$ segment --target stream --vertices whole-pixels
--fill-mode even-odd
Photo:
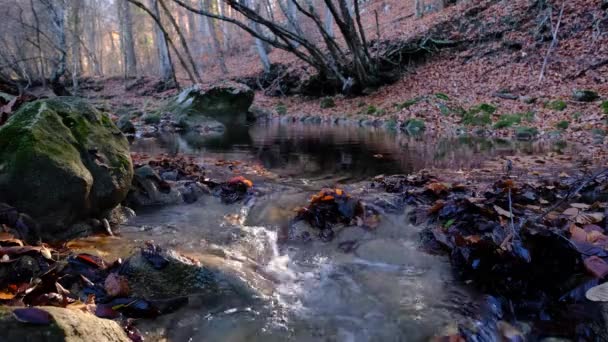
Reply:
[[[466,137],[445,139],[414,137],[385,130],[353,127],[298,125],[283,126],[279,124],[229,128],[224,135],[215,137],[169,134],[137,139],[132,144],[133,151],[156,155],[162,153],[191,155],[204,160],[237,160],[259,165],[267,171],[264,176],[252,177],[258,193],[247,201],[229,205],[222,204],[219,198],[207,196],[192,204],[140,210],[137,216],[121,228],[121,236],[94,242],[97,252],[114,257],[127,255],[134,248],[149,240],[207,263],[218,265],[243,279],[259,292],[259,301],[242,301],[237,298],[209,303],[192,298],[187,306],[174,313],[137,324],[149,341],[423,341],[456,328],[457,324],[475,317],[481,296],[453,276],[447,257],[428,254],[420,248],[419,233],[422,228],[409,224],[407,207],[379,207],[383,214],[376,228],[339,227],[333,240],[326,242],[319,239],[285,238],[285,231],[294,215],[294,209],[306,204],[311,195],[323,188],[337,185],[373,205],[390,199],[367,188],[365,180],[381,174],[411,173],[424,168],[461,168],[478,166],[488,158],[504,155],[540,153],[554,147],[546,143],[517,142]]]

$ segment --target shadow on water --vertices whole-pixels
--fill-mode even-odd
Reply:
[[[466,136],[444,138],[440,137],[413,136],[383,129],[363,128],[350,126],[288,125],[273,124],[269,125],[239,126],[228,126],[224,134],[204,135],[197,133],[176,134],[172,133],[164,133],[151,138],[136,139],[132,147],[133,151],[150,153],[189,154],[228,160],[243,160],[259,162],[267,169],[286,176],[319,178],[330,175],[339,175],[352,180],[358,180],[381,174],[408,173],[431,167],[456,169],[479,166],[489,157],[508,155],[518,155],[537,154],[551,149],[553,145],[547,142],[516,141]]]

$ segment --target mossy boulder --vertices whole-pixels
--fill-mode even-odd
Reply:
[[[234,82],[223,82],[218,84],[207,87],[195,85],[184,90],[169,102],[162,111],[171,113],[176,126],[186,129],[194,129],[201,126],[207,126],[211,123],[218,122],[225,124],[234,123],[240,121],[244,121],[247,113],[254,99],[254,92],[246,85]]]
[[[73,97],[58,97],[29,103],[16,112],[0,130],[0,202],[4,202],[29,215],[40,224],[42,237],[48,239],[67,234],[67,227],[83,219],[102,216],[118,205],[127,196],[133,175],[133,165],[130,157],[128,141],[107,115],[103,114],[81,99]]]
[[[79,310],[68,309],[56,307],[37,307],[37,309],[42,310],[48,313],[50,319],[48,324],[37,324],[21,322],[13,315],[13,310],[18,309],[13,307],[0,307],[0,329],[2,332],[0,340],[8,342],[20,342],[24,341],[33,342],[77,342],[94,341],[117,342],[129,342],[131,341],[119,324],[111,320],[98,318],[92,314]]]
[[[172,250],[163,249],[155,245],[148,244],[141,251],[128,258],[120,269],[120,274],[126,278],[134,297],[149,299],[161,299],[181,297],[196,295],[206,298],[216,299],[222,295],[238,295],[244,298],[252,298],[257,294],[240,276],[222,268],[223,259],[216,261],[207,260],[204,264],[198,261],[184,256]]]

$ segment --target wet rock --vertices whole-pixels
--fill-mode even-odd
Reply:
[[[598,99],[599,97],[597,93],[593,91],[589,90],[582,90],[578,89],[574,91],[572,96],[573,100],[580,102],[592,102]]]
[[[149,244],[139,252],[126,260],[119,273],[125,277],[131,290],[131,296],[148,299],[163,299],[188,296],[196,294],[206,298],[214,298],[220,295],[227,294],[251,295],[254,291],[239,279],[213,266],[208,267],[192,259],[186,257],[172,250],[166,250]]]
[[[267,109],[255,106],[251,106],[248,112],[247,113],[247,117],[248,121],[266,121],[271,119],[273,115],[272,111]]]
[[[70,97],[59,97],[28,103],[12,116],[8,123],[0,129],[0,202],[5,202],[30,216],[44,228],[40,233],[51,240],[56,232],[66,233],[66,227],[80,220],[100,215],[118,205],[127,195],[133,174],[133,168],[127,139],[107,116],[98,111],[82,99]]]
[[[39,307],[35,309],[48,313],[47,319],[43,321],[39,320],[38,324],[19,321],[13,311],[19,308],[0,307],[0,329],[2,332],[2,341],[11,342],[19,342],[23,341],[34,342],[83,342],[94,341],[117,342],[129,342],[131,341],[119,324],[111,320],[103,319],[97,317],[92,314],[80,310],[76,310],[54,307]]]
[[[161,178],[166,181],[177,181],[178,177],[178,171],[176,170],[173,170],[171,171],[162,172],[161,174]]]
[[[135,126],[134,125],[130,120],[128,116],[122,116],[116,123],[117,126],[120,130],[122,132],[125,134],[135,134],[136,130]]]
[[[185,129],[196,129],[202,126],[217,126],[218,121],[221,123],[234,123],[240,121],[244,121],[246,114],[249,110],[254,98],[254,92],[247,86],[239,83],[231,82],[224,82],[208,87],[204,87],[197,85],[188,88],[184,90],[176,97],[170,101],[163,111],[171,113],[174,121],[178,127]]]
[[[107,219],[112,226],[117,226],[123,224],[127,222],[132,218],[136,216],[135,212],[131,209],[123,205],[119,205],[107,214]]]
[[[127,260],[119,273],[127,279],[133,296],[148,299],[157,299],[185,296],[196,293],[207,293],[211,294],[217,291],[218,284],[213,273],[191,260],[186,258],[171,250],[147,251],[147,247]]]
[[[125,202],[129,206],[134,208],[147,206],[160,205],[173,205],[183,203],[191,203],[195,202],[202,196],[209,193],[209,189],[204,185],[198,182],[186,180],[174,182],[162,179],[150,165],[145,165],[136,169],[132,187]]]

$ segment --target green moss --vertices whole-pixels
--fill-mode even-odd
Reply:
[[[591,131],[594,136],[601,137],[605,137],[607,135],[607,131],[602,129],[596,128],[595,128]]]
[[[159,124],[161,122],[161,118],[159,113],[146,113],[142,118],[143,122],[149,125],[155,124]]]
[[[556,125],[556,128],[563,130],[567,129],[569,126],[569,122],[565,120],[561,120],[563,121],[559,121]]]
[[[492,120],[491,115],[495,113],[498,107],[485,103],[479,105],[472,108],[468,111],[464,112],[462,116],[463,116],[462,123],[466,125],[473,126],[483,126],[491,124]]]
[[[285,104],[281,102],[280,102],[275,106],[275,110],[279,115],[283,116],[287,114],[287,108]]]
[[[331,108],[335,107],[336,105],[333,98],[329,97],[324,97],[320,102],[320,108],[324,109]]]
[[[398,125],[397,119],[393,117],[394,118],[392,118],[385,122],[385,128],[386,128],[390,130],[395,130],[397,127],[397,123]]]
[[[603,103],[602,101],[601,107],[604,113],[608,115],[608,101],[604,101]]]
[[[491,115],[489,113],[483,112],[467,112],[463,117],[462,123],[465,125],[472,126],[483,126],[488,125],[492,123]]]
[[[485,103],[483,103],[473,108],[469,111],[480,112],[482,112],[490,114],[490,115],[495,113],[497,109],[497,107],[493,105]]]
[[[396,104],[396,108],[400,110],[405,109],[406,109],[419,102],[420,102],[421,98],[419,97],[418,97],[406,101],[402,103],[398,103]]]
[[[516,127],[514,131],[515,134],[518,139],[531,139],[535,137],[539,134],[539,132],[537,128],[533,127],[519,126],[521,127]]]
[[[369,115],[373,115],[377,112],[377,108],[373,105],[370,105],[366,108],[365,113],[365,114]]]
[[[447,94],[441,93],[437,93],[436,92],[435,97],[441,100],[448,101],[450,100],[449,96]]]
[[[499,129],[511,127],[515,125],[521,124],[523,120],[528,122],[532,122],[534,118],[534,112],[527,112],[525,113],[521,113],[509,114],[501,115],[498,121],[494,125],[494,129]]]
[[[551,101],[546,103],[545,106],[545,108],[552,109],[550,110],[562,111],[566,109],[567,108],[567,104],[565,101],[561,100],[554,100],[556,101]]]
[[[403,128],[407,133],[414,134],[420,133],[426,129],[425,123],[421,120],[417,119],[409,119],[403,124]]]

